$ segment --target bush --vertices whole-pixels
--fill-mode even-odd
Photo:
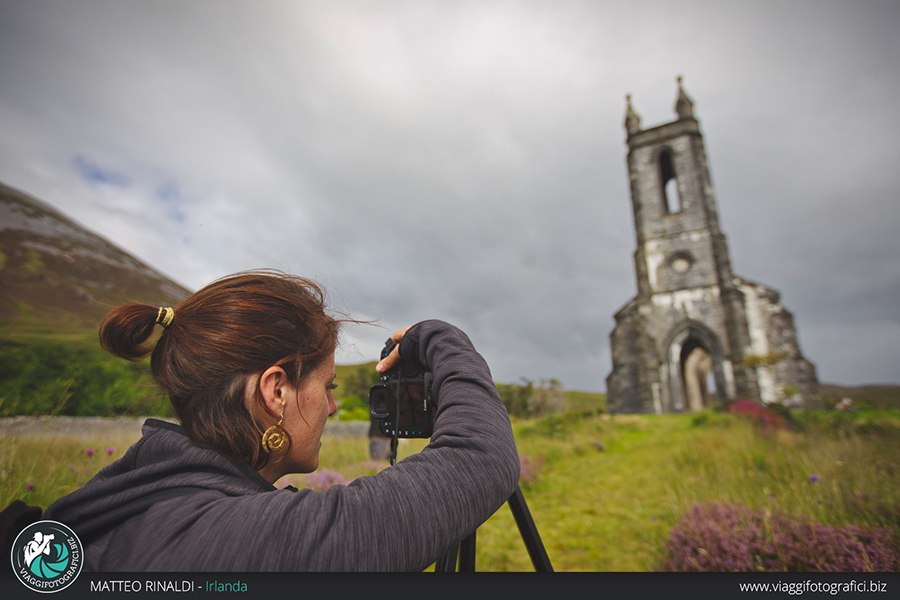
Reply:
[[[527,488],[538,481],[541,471],[546,461],[542,456],[536,459],[529,455],[519,452],[520,474],[519,483],[523,488]]]
[[[276,482],[276,488],[283,489],[289,486],[297,488],[309,488],[315,490],[326,490],[335,485],[348,485],[348,480],[340,472],[329,469],[323,469],[321,468],[311,473],[302,475],[292,474],[284,476]]]
[[[362,400],[358,395],[347,395],[340,402],[337,417],[338,421],[368,421],[370,418],[370,412],[368,402]]]
[[[580,427],[584,425],[585,421],[585,417],[582,413],[568,412],[562,412],[546,416],[535,421],[525,428],[523,428],[523,433],[549,438],[564,439],[568,438]]]
[[[831,526],[812,522],[808,517],[777,514],[765,509],[751,509],[726,503],[711,503],[704,505],[696,505],[686,513],[671,530],[659,571],[773,572],[844,572],[897,571],[900,567],[900,547],[895,529],[864,528],[854,525]]]
[[[142,415],[172,416],[172,411],[167,398],[159,390],[150,376],[148,361],[128,362],[104,352],[96,343],[43,340],[24,342],[0,340],[0,416],[33,415],[105,416]]]
[[[557,379],[541,380],[538,384],[526,378],[522,378],[522,384],[495,384],[500,395],[510,415],[521,417],[538,417],[564,411],[567,405],[567,396],[562,384]]]
[[[781,418],[784,426],[793,429],[795,424],[794,411],[783,403],[777,402],[770,402],[764,406],[774,414]]]
[[[847,437],[857,435],[890,438],[900,438],[900,416],[890,411],[840,412],[834,411],[801,411],[795,416],[796,429],[807,432],[822,432]]]
[[[342,474],[336,471],[328,469],[319,469],[303,476],[306,486],[315,490],[326,490],[335,485],[348,485],[348,480]]]
[[[785,428],[784,419],[769,408],[750,400],[740,400],[730,405],[729,409],[729,413],[739,417],[749,419],[758,427],[763,430],[780,429]]]

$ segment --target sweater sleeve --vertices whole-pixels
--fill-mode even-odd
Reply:
[[[462,331],[441,321],[425,321],[409,329],[399,349],[405,360],[417,360],[433,372],[437,401],[435,428],[429,444],[421,451],[372,476],[362,477],[345,486],[334,486],[327,491],[287,490],[260,491],[259,486],[248,485],[244,491],[209,484],[211,480],[231,481],[236,475],[219,463],[200,474],[211,490],[161,502],[114,531],[99,562],[101,570],[150,571],[423,571],[487,520],[515,491],[519,475],[518,455],[507,413],[494,384],[487,364]]]
[[[519,475],[519,460],[508,416],[486,363],[464,332],[442,321],[425,321],[408,330],[399,348],[403,360],[416,359],[433,373],[437,405],[434,434],[424,450],[375,475],[358,479],[347,486],[337,486],[326,492],[280,492],[263,494],[280,506],[280,523],[290,528],[280,534],[289,544],[279,560],[282,570],[392,570],[423,570],[467,536],[499,509],[515,490]]]

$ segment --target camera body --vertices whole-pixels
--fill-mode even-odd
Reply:
[[[436,410],[436,403],[432,391],[433,374],[409,362],[401,360],[399,364],[381,375],[380,382],[370,387],[369,398],[370,414],[377,422],[379,432],[386,437],[407,438],[430,438],[433,433],[433,426]],[[381,359],[386,358],[396,344],[389,338],[381,354]]]

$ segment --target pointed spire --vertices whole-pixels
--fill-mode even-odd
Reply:
[[[634,111],[631,102],[631,94],[626,95],[627,109],[624,124],[629,135],[636,133],[640,131],[640,118]]]
[[[678,114],[679,119],[694,118],[693,111],[693,102],[685,92],[682,83],[682,76],[677,76],[678,91],[678,95],[675,106],[676,113]]]

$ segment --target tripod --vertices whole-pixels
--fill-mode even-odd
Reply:
[[[553,572],[552,566],[519,486],[509,498],[508,502],[521,535],[536,572]],[[458,562],[458,572],[475,572],[475,566],[476,530],[463,540],[458,547],[451,550],[435,563],[435,572],[452,572],[456,570]]]
[[[552,566],[529,510],[520,487],[518,485],[507,502],[510,508],[536,572],[553,572]],[[476,529],[459,544],[448,552],[435,563],[435,572],[452,572],[458,569],[459,572],[475,572]],[[390,457],[390,464],[394,465],[396,460],[398,437],[395,430],[391,438]]]
[[[518,485],[507,502],[511,510],[536,572],[552,572],[552,567],[520,488]],[[452,549],[435,563],[435,572],[452,572],[458,568],[458,572],[475,572],[476,529],[456,547]],[[401,436],[399,422],[390,430],[390,465],[394,465],[397,457],[398,441]],[[394,394],[394,418],[399,421],[400,409],[400,386],[398,385]],[[430,386],[426,383],[423,387],[425,398],[429,394]],[[427,382],[431,374],[427,372],[423,378]],[[382,357],[387,356],[387,347]],[[411,437],[422,437],[420,434]],[[370,407],[372,401],[370,392]]]

